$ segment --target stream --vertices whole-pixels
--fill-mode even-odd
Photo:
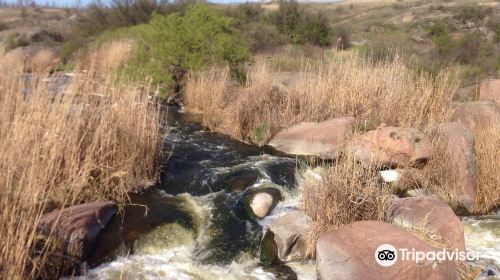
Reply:
[[[314,172],[301,161],[279,154],[270,148],[251,146],[222,135],[204,130],[201,124],[201,116],[179,112],[169,107],[167,137],[164,146],[164,151],[172,151],[167,157],[165,169],[156,187],[143,194],[131,196],[133,205],[124,210],[123,225],[108,226],[98,238],[98,251],[106,251],[106,247],[115,248],[105,259],[96,258],[88,263],[92,267],[92,262],[103,263],[85,271],[84,279],[282,279],[317,279],[314,261],[290,263],[278,266],[263,266],[259,264],[259,244],[267,225],[275,218],[299,207],[301,175]],[[498,214],[493,216],[463,218],[467,247],[479,253],[483,261],[494,270],[500,268],[500,218]],[[248,218],[240,202],[246,190],[272,184],[281,190],[283,199],[267,218],[258,221]],[[123,231],[123,238],[118,238],[118,230]]]

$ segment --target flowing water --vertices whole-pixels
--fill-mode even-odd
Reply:
[[[98,239],[98,250],[106,251],[106,247],[113,248],[119,243],[120,247],[107,256],[107,262],[89,270],[85,276],[88,279],[316,279],[315,262],[295,263],[279,266],[265,267],[260,265],[258,256],[260,239],[268,224],[277,217],[298,207],[300,199],[297,183],[300,178],[297,174],[310,174],[314,178],[319,176],[295,158],[285,157],[268,148],[260,148],[232,140],[226,136],[204,130],[200,122],[200,116],[180,113],[170,110],[168,114],[168,133],[164,151],[173,151],[169,157],[157,188],[140,195],[133,196],[132,201],[137,204],[124,209],[123,225],[110,225]],[[483,218],[467,218],[463,220],[468,248],[478,252],[495,270],[500,264],[500,221],[497,215]],[[284,198],[267,218],[257,222],[246,215],[240,203],[244,190],[271,184],[280,188]],[[118,238],[117,228],[123,231],[124,238]]]
[[[132,210],[126,210],[123,228],[126,232],[122,247],[115,251],[111,261],[90,269],[85,277],[91,279],[298,279],[315,279],[314,263],[293,263],[289,265],[265,267],[259,265],[259,244],[266,226],[275,218],[298,207],[297,174],[301,169],[301,163],[294,158],[281,156],[269,148],[260,148],[232,140],[226,136],[204,130],[199,115],[183,114],[169,109],[167,135],[164,151],[174,151],[167,156],[165,170],[156,188],[144,194],[132,197],[132,202],[148,206],[148,217],[144,216],[145,210],[138,205]],[[270,185],[280,189],[283,199],[268,217],[258,222],[248,217],[240,202],[245,190]],[[99,244],[110,244],[116,233],[104,233],[111,238],[100,237]]]

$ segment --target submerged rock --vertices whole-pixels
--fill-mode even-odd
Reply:
[[[44,278],[55,278],[72,273],[78,263],[86,259],[92,251],[96,239],[99,233],[105,228],[107,224],[117,211],[116,205],[112,202],[96,202],[79,205],[62,210],[56,210],[41,217],[38,227],[39,232],[46,237],[54,229],[53,241],[55,242],[55,249],[49,256],[49,262],[42,274]]]
[[[450,207],[444,202],[435,198],[425,197],[414,197],[410,198],[401,198],[391,200],[386,212],[386,217],[387,221],[397,225],[424,227],[429,230],[432,234],[437,234],[448,244],[443,244],[444,247],[451,249],[457,249],[461,251],[465,250],[464,228],[461,222]]]
[[[408,232],[391,224],[377,221],[362,221],[342,226],[337,229],[321,234],[318,239],[316,246],[317,269],[318,279],[325,280],[360,279],[460,279],[455,263],[450,261],[436,262],[429,262],[425,261],[418,263],[411,260],[403,260],[399,253],[398,248],[406,248],[426,252],[438,250]],[[389,266],[381,266],[376,259],[379,247],[383,244],[391,244],[394,248],[394,263]],[[381,263],[393,262],[386,259]]]
[[[261,245],[261,261],[274,264],[286,262],[290,261],[303,260],[307,258],[306,249],[306,234],[311,229],[312,221],[303,211],[292,211],[278,218],[271,223],[263,238]]]
[[[456,122],[448,122],[441,124],[438,128],[438,132],[440,136],[444,138],[446,146],[446,153],[449,157],[450,161],[454,163],[457,172],[456,173],[459,177],[460,175],[459,182],[462,194],[460,198],[461,205],[470,213],[474,213],[474,205],[476,189],[476,176],[475,172],[476,168],[475,159],[475,143],[473,131],[460,123]]]
[[[477,127],[487,127],[493,125],[500,125],[500,110],[498,106],[494,102],[488,101],[474,101],[472,102],[467,102],[460,105],[455,111],[451,119],[453,121],[461,123],[467,127],[473,129]]]
[[[295,155],[316,156],[325,159],[335,159],[338,153],[351,133],[356,119],[352,117],[342,117],[333,119],[319,123],[309,122],[302,122],[281,131],[269,142],[269,145],[284,153]]]
[[[353,143],[349,144],[347,150],[353,153],[355,158],[365,165],[372,165],[390,167],[396,167],[412,165],[421,165],[427,161],[431,153],[431,143],[429,139],[425,134],[414,128],[388,127],[380,127],[376,129],[355,137]]]

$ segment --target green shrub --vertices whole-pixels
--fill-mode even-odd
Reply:
[[[328,46],[331,42],[331,28],[328,23],[327,18],[320,14],[309,14],[304,11],[296,0],[280,0],[278,10],[271,15],[270,18],[271,22],[275,24],[280,32],[288,39],[290,43],[298,44],[309,43],[320,46]]]
[[[241,64],[248,59],[249,53],[247,48],[242,41],[234,32],[231,19],[222,15],[206,3],[189,6],[184,16],[178,13],[167,15],[154,14],[149,24],[143,26],[141,31],[142,41],[128,68],[140,76],[144,75],[152,78],[154,82],[163,83],[173,91],[177,91],[182,88],[185,76],[188,72],[202,69],[214,64],[227,63],[233,71],[234,76],[241,75]]]
[[[252,130],[250,134],[250,138],[252,142],[257,144],[261,144],[265,137],[268,132],[269,128],[267,124],[259,124]]]
[[[255,53],[267,51],[271,51],[282,45],[286,44],[286,38],[279,32],[275,26],[261,21],[256,22],[252,22],[244,25],[241,29],[241,37],[245,38],[251,51]]]
[[[86,10],[78,19],[75,32],[80,36],[88,36],[97,34],[107,29],[111,29],[136,25],[149,22],[150,19],[153,13],[168,13],[170,7],[167,0],[114,0],[108,5],[101,4],[104,2],[97,1],[91,4]],[[182,0],[179,5],[183,4]]]
[[[9,29],[9,26],[4,21],[0,20],[0,31],[3,31]]]
[[[442,33],[433,37],[433,41],[438,51],[439,55],[444,56],[446,56],[450,54],[453,49],[454,45],[454,44],[451,37],[448,33]]]
[[[462,21],[479,21],[483,19],[489,11],[487,8],[482,8],[479,4],[475,3],[471,4],[466,4],[458,7],[456,11],[455,18]]]
[[[303,43],[304,37],[301,33],[305,31],[300,29],[304,27],[302,24],[303,11],[300,8],[298,2],[294,0],[288,1],[284,0],[280,0],[278,10],[272,16],[272,20],[277,27],[279,31],[283,34],[293,43]]]
[[[258,3],[250,3],[246,3],[240,4],[233,7],[227,7],[224,11],[224,15],[234,18],[234,23],[236,27],[241,27],[247,24],[260,21],[263,17],[264,8]]]
[[[317,15],[306,15],[303,24],[308,28],[305,32],[305,36],[308,42],[318,46],[327,46],[331,44],[331,29],[328,24],[327,18],[321,14]]]
[[[441,21],[434,21],[427,29],[427,33],[431,36],[437,36],[445,34],[449,34],[449,27]]]
[[[352,46],[351,41],[351,31],[348,29],[344,27],[339,27],[332,32],[333,34],[333,38],[336,39],[336,44],[337,48],[342,50],[350,48]]]
[[[30,39],[26,36],[26,34],[13,33],[8,35],[5,39],[4,44],[5,51],[9,51],[16,48],[30,45],[32,43]]]
[[[488,22],[488,26],[494,33],[495,31],[495,40],[496,42],[500,42],[500,17],[492,17]]]

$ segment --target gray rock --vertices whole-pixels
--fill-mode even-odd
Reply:
[[[309,258],[306,254],[306,234],[311,229],[312,221],[303,211],[292,211],[278,218],[271,223],[263,238],[261,245],[261,261],[274,264],[298,260],[303,260]]]

